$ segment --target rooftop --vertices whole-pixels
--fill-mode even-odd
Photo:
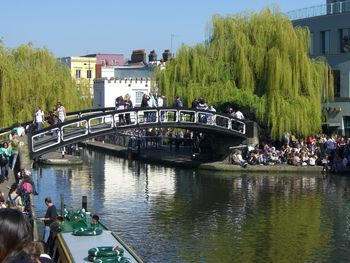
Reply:
[[[348,1],[344,1],[331,3],[321,5],[313,6],[307,8],[299,9],[287,12],[286,15],[292,20],[296,20],[314,17],[329,15],[344,13],[346,13],[350,12],[350,0],[346,0]]]
[[[137,66],[127,66],[125,67],[119,67],[115,68],[115,78],[125,79],[126,78],[151,78],[152,74],[154,70],[154,67],[144,66],[143,67]]]

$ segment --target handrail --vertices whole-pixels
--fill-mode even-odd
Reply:
[[[289,19],[293,20],[297,20],[301,19],[314,17],[328,15],[350,12],[350,0],[345,1],[337,2],[325,4],[313,6],[305,8],[293,10],[286,13]]]
[[[77,111],[69,112],[66,113],[66,117],[68,118],[72,116],[76,116],[78,118],[79,115],[86,116],[84,115],[94,114],[97,112],[99,112],[115,110],[115,108],[113,107],[109,107],[105,108],[94,108],[81,110]],[[9,134],[13,129],[17,127],[16,125],[17,123],[12,124],[14,125],[4,128],[0,129],[0,136],[2,136],[6,134]],[[31,124],[34,121],[27,121],[25,122],[18,122],[22,127],[26,127],[26,126]],[[46,122],[47,121],[49,117],[47,115],[45,118]]]
[[[84,138],[101,135],[103,133],[111,133],[116,130],[129,129],[146,129],[152,127],[174,127],[189,129],[213,129],[230,133],[244,137],[246,136],[246,122],[228,115],[218,114],[215,112],[204,110],[181,108],[137,108],[122,110],[116,110],[108,108],[106,109],[97,109],[93,111],[85,111],[90,113],[76,119],[69,120],[35,132],[30,134],[30,145],[32,153],[39,153],[63,144],[67,145]]]

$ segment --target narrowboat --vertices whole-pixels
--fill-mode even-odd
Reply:
[[[99,222],[96,223],[90,213],[83,210],[79,210],[74,212],[69,212],[65,210],[62,222],[57,221],[55,222],[58,228],[57,235],[54,241],[52,251],[52,259],[57,263],[77,263],[92,262],[99,263],[108,262],[131,263],[139,263],[143,262],[129,246],[117,235],[103,224]]]

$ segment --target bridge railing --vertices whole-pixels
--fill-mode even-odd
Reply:
[[[215,129],[234,133],[243,136],[246,134],[246,125],[244,120],[240,120],[227,115],[222,115],[215,112],[194,109],[174,108],[135,108],[128,110],[115,110],[110,108],[101,110],[91,111],[84,113],[78,113],[77,118],[69,120],[35,132],[31,134],[31,152],[38,153],[50,148],[58,147],[58,145],[66,145],[88,137],[92,137],[113,132],[113,130],[134,128],[139,129],[154,127],[176,127],[190,129]]]
[[[344,13],[350,12],[350,0],[345,0],[347,1],[335,1],[337,2],[323,4],[300,9],[290,11],[286,13],[289,19],[294,20],[302,19],[320,16],[330,15]]]

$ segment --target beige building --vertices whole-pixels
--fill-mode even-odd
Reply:
[[[94,80],[96,76],[96,57],[83,57],[73,56],[71,57],[64,57],[59,59],[62,63],[66,65],[70,68],[72,77],[76,79],[78,84],[79,83],[83,82],[81,81],[85,81],[89,82],[90,92],[93,97],[93,88]]]

